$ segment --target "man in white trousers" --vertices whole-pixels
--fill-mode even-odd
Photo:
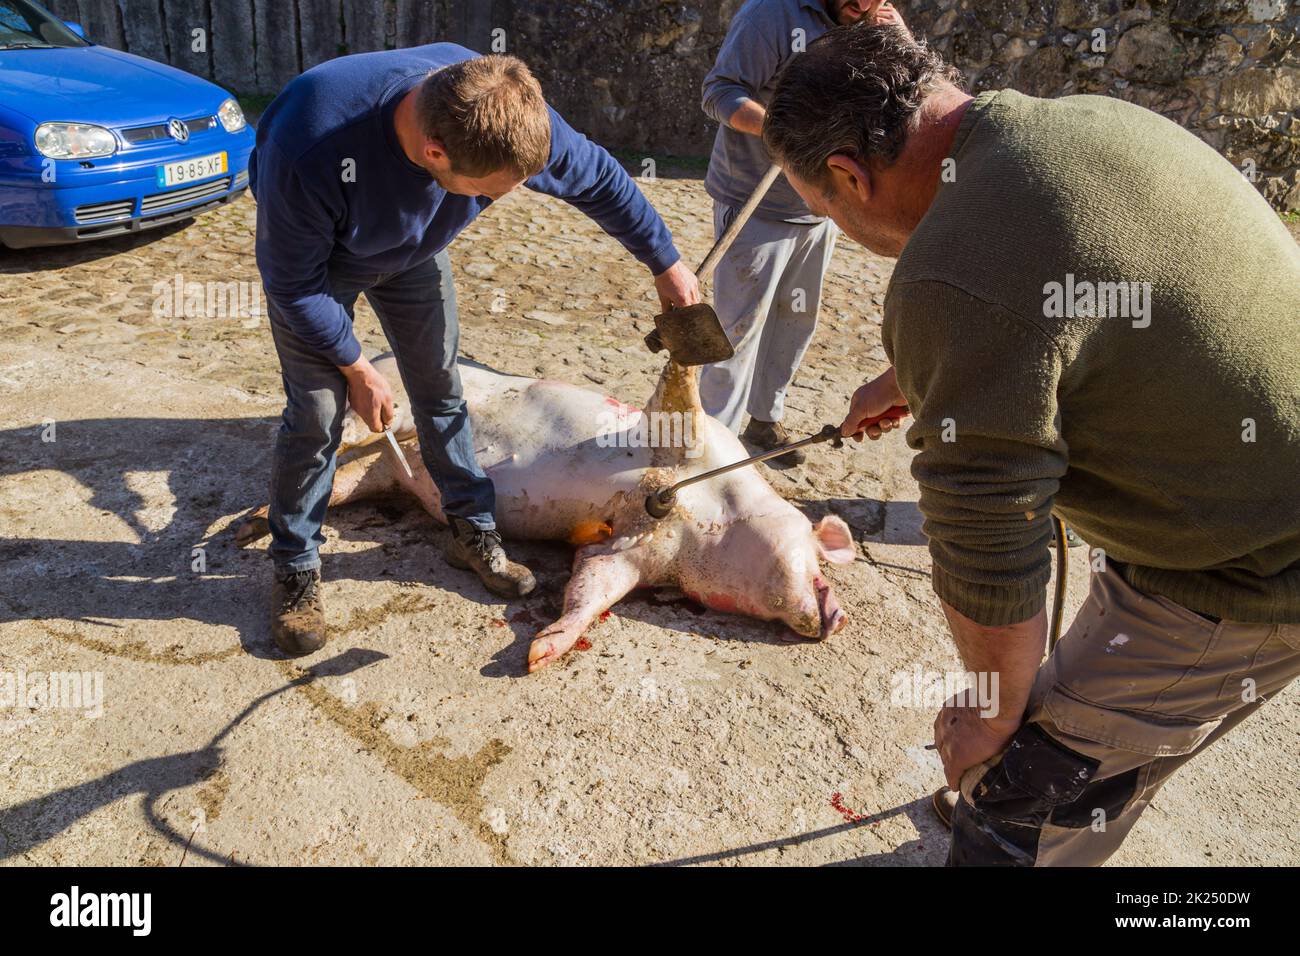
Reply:
[[[699,382],[704,409],[737,433],[747,412],[750,419],[741,438],[763,451],[790,443],[783,420],[785,395],[815,331],[825,273],[839,232],[831,220],[813,215],[783,175],[777,179],[716,269],[714,280],[714,307],[736,351],[733,358],[704,368]],[[704,185],[714,202],[715,236],[725,232],[772,162],[760,136],[766,108],[782,66],[830,28],[862,19],[902,23],[896,9],[881,0],[750,0],[735,14],[714,66],[703,83],[703,111],[720,124]],[[800,449],[773,460],[786,466],[802,463],[805,454]]]

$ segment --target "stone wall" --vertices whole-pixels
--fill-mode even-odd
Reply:
[[[298,72],[335,55],[450,39],[484,52],[500,49],[522,56],[534,67],[551,101],[579,128],[611,147],[641,152],[707,156],[715,130],[699,110],[699,88],[740,0],[240,0],[51,0],[49,6],[66,19],[80,21],[95,41],[172,63],[244,93],[273,93]],[[1166,114],[1199,134],[1244,171],[1277,208],[1300,209],[1300,0],[897,0],[910,25],[962,69],[974,91],[1007,86],[1041,97],[1086,92],[1118,96]],[[195,30],[203,31],[203,49],[195,50]]]
[[[710,151],[716,127],[700,110],[701,82],[713,63],[731,18],[744,0],[709,2],[667,2],[660,0],[495,0],[494,22],[508,24],[515,51],[532,65],[549,97],[570,121],[600,142],[627,150],[704,157]]]
[[[1119,97],[1167,115],[1209,142],[1241,169],[1277,208],[1300,209],[1300,4],[1283,0],[1153,0],[1137,3],[1108,0],[924,0],[907,6],[910,25],[963,70],[973,91],[1009,87],[1040,97],[1089,92]]]

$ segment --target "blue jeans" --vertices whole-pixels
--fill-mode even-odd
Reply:
[[[357,295],[364,293],[378,317],[395,356],[415,420],[422,458],[440,493],[445,515],[462,517],[484,531],[494,528],[495,487],[477,463],[471,428],[456,362],[459,328],[449,257],[445,250],[432,259],[400,273],[377,275],[330,275],[331,294],[352,318]],[[347,381],[337,366],[302,342],[292,331],[272,301],[267,297],[270,325],[282,368],[282,378],[287,400],[273,455],[269,517],[272,540],[270,551],[277,571],[297,571],[320,568],[321,530],[331,492],[347,397]]]

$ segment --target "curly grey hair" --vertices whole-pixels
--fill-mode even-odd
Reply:
[[[791,60],[783,70],[767,110],[762,139],[774,158],[800,179],[820,187],[827,179],[826,159],[835,154],[847,154],[863,162],[874,158],[888,165],[896,161],[923,100],[940,82],[962,86],[962,75],[900,25],[859,23],[832,29]]]

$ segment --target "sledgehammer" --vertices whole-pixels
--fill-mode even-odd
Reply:
[[[734,355],[734,349],[713,307],[702,302],[695,305],[677,308],[654,317],[655,329],[646,335],[644,341],[651,352],[658,352],[666,348],[672,361],[685,366],[704,365],[726,360]],[[782,170],[779,165],[772,164],[729,226],[719,238],[695,273],[700,284],[706,281],[723,255],[731,246]]]

